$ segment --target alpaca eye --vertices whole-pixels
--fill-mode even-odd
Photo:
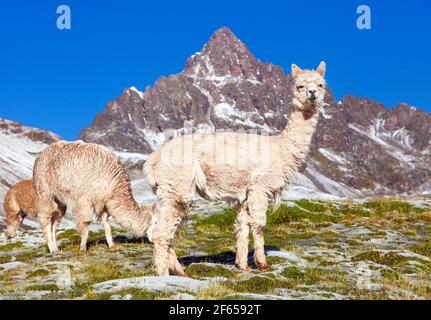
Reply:
[[[320,84],[319,87],[322,88],[323,88],[323,84]]]
[[[305,87],[303,86],[297,86],[298,91],[299,90],[301,90]]]

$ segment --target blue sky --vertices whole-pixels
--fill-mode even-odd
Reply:
[[[370,97],[392,108],[401,101],[431,112],[431,43],[431,0],[392,1],[311,0],[307,1],[187,1],[97,0],[87,1],[65,0],[61,1],[5,0],[0,5],[0,117],[51,130],[68,139],[75,139],[83,127],[91,124],[96,112],[102,111],[106,103],[120,94],[126,87],[134,85],[142,90],[148,85],[152,85],[160,76],[173,74],[181,71],[187,58],[201,49],[213,32],[222,26],[228,26],[247,45],[257,58],[282,66],[288,73],[292,62],[306,68],[314,68],[322,58],[327,62],[327,79],[338,100],[346,94]],[[365,31],[356,29],[356,7],[361,4],[369,4],[372,14],[372,30]],[[68,4],[72,11],[72,30],[61,31],[56,28],[56,8],[61,4]]]

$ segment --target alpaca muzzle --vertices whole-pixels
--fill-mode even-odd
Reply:
[[[6,237],[7,239],[11,239],[15,237],[16,236],[16,232],[15,228],[8,226],[6,232]]]

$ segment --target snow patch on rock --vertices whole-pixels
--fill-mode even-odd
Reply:
[[[141,100],[145,99],[144,98],[144,93],[139,90],[134,86],[132,86],[127,90],[137,93]]]
[[[252,120],[258,118],[262,119],[261,115],[257,111],[251,112],[239,111],[233,106],[227,103],[220,103],[215,105],[213,110],[214,114],[217,118],[221,119],[227,122],[232,122],[236,124],[245,126],[253,128],[258,128],[270,133],[275,132],[273,128],[269,127],[265,122],[263,125],[256,122]]]
[[[376,119],[373,123],[368,129],[364,129],[358,126],[359,125],[349,124],[349,128],[361,134],[366,136],[378,144],[382,146],[383,150],[391,156],[399,161],[401,165],[406,166],[410,168],[414,168],[415,157],[406,153],[408,151],[412,149],[411,142],[411,138],[408,134],[404,127],[393,132],[389,132],[384,128],[385,120],[380,119]]]
[[[337,154],[334,151],[322,148],[319,148],[319,152],[323,155],[328,159],[332,161],[336,162],[343,165],[348,163],[348,160],[344,158],[344,157]]]

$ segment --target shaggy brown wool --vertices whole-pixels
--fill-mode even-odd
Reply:
[[[4,201],[4,208],[7,220],[7,227],[6,234],[7,238],[12,238],[16,235],[16,231],[21,225],[27,216],[34,218],[37,218],[37,197],[34,190],[32,180],[24,180],[12,186],[6,194]],[[66,207],[59,206],[58,210],[53,214],[53,224],[52,228],[55,229],[60,222],[66,211]]]

